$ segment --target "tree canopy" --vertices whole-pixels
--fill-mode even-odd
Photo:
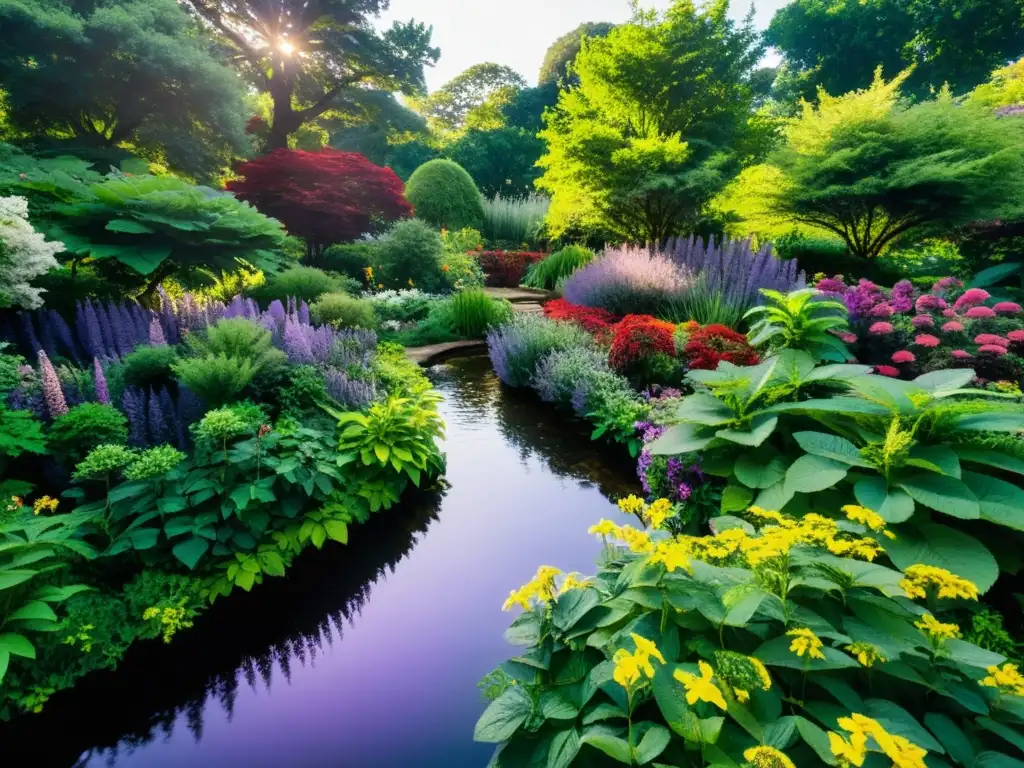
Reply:
[[[630,23],[616,27],[606,38],[586,38],[575,64],[580,86],[560,93],[557,109],[548,112],[543,133],[549,151],[539,162],[545,173],[536,184],[553,195],[548,224],[554,236],[576,228],[597,229],[632,240],[657,240],[697,226],[710,200],[738,169],[738,158],[729,150],[747,134],[753,94],[749,76],[763,52],[750,19],[739,25],[729,19],[727,0],[696,8],[692,0],[676,0],[664,15],[640,14]]]
[[[414,21],[396,22],[382,33],[372,23],[388,6],[387,0],[282,0],[272,3],[255,3],[244,0],[184,0],[234,52],[236,62],[257,88],[272,95],[274,115],[266,137],[266,149],[287,148],[289,136],[329,111],[350,113],[370,91],[400,92],[411,96],[424,90],[424,67],[437,61],[440,51],[430,45],[432,29]]]
[[[501,111],[502,106],[510,101],[518,91],[526,86],[526,80],[518,73],[509,67],[492,63],[481,63],[470,67],[420,102],[420,112],[443,129],[456,131],[469,127],[484,129],[500,127],[504,122],[504,116]]]
[[[244,84],[214,53],[213,47],[174,0],[126,0],[117,4],[98,0],[79,0],[71,4],[54,0],[0,0],[0,87],[6,94],[7,124],[15,136],[69,140],[87,148],[129,146],[139,154],[194,176],[208,176],[247,148],[244,129],[247,112]]]
[[[766,41],[782,52],[805,97],[811,98],[819,84],[830,93],[843,93],[868,86],[878,65],[889,78],[912,65],[917,68],[904,89],[921,99],[948,83],[955,94],[962,94],[985,80],[993,69],[1024,54],[1024,0],[795,0],[778,10],[767,31]]]
[[[909,71],[888,82],[878,72],[871,87],[836,97],[820,91],[817,106],[804,102],[801,113],[786,125],[785,144],[762,165],[747,170],[740,183],[747,190],[733,195],[733,199],[746,199],[745,213],[755,227],[758,220],[798,224],[839,235],[854,255],[874,259],[898,238],[950,230],[973,221],[1018,215],[1024,206],[1024,158],[1019,150],[1024,139],[1024,120],[1000,118],[984,105],[957,103],[946,89],[936,99],[911,105],[899,95]]]
[[[606,37],[615,25],[607,22],[586,22],[558,38],[548,49],[539,72],[538,81],[539,86],[550,84],[568,83],[571,79],[569,69],[575,60],[581,49],[583,37]]]

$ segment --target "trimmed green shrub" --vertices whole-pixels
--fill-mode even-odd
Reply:
[[[530,267],[523,281],[523,285],[537,289],[554,290],[562,280],[568,277],[578,269],[590,263],[595,257],[594,251],[581,246],[571,245],[553,253],[541,261],[534,264]]]
[[[283,301],[289,297],[312,302],[324,294],[343,292],[354,293],[360,290],[361,285],[351,279],[341,275],[331,274],[320,269],[311,267],[299,266],[290,269],[273,276],[263,285],[250,291],[249,295],[259,302],[265,304],[275,300]]]
[[[251,360],[255,368],[261,368],[285,357],[284,353],[272,346],[272,338],[269,330],[245,318],[225,318],[208,327],[204,333],[188,336],[187,347],[192,357],[224,355],[228,357],[247,358]]]
[[[255,373],[253,362],[247,358],[230,357],[221,355],[182,359],[175,363],[173,368],[181,383],[199,396],[208,405],[218,407],[237,400],[239,396],[251,382]]]
[[[121,412],[109,405],[93,403],[85,403],[74,407],[54,421],[49,430],[50,447],[54,454],[73,463],[81,461],[92,449],[102,444],[124,444],[128,437],[127,420]]]
[[[272,346],[271,334],[267,329],[243,318],[227,318],[209,327],[203,333],[190,336],[186,343],[188,357],[173,364],[172,369],[180,381],[213,407],[235,401],[248,386],[254,394],[267,394],[279,387],[287,361],[286,354]]]
[[[377,279],[390,289],[417,288],[425,292],[441,292],[448,289],[443,268],[445,253],[441,236],[438,232],[425,222],[414,219],[397,223],[380,242],[380,268]]]
[[[160,387],[173,380],[174,376],[171,366],[178,358],[176,347],[162,345],[160,346],[140,346],[133,352],[123,358],[122,373],[123,382],[127,385],[133,385],[144,389]]]
[[[373,306],[369,301],[351,296],[343,293],[331,293],[323,296],[310,306],[311,316],[315,324],[327,324],[339,328],[373,328],[375,324],[375,316]]]
[[[423,164],[410,177],[406,186],[406,198],[414,207],[416,216],[436,226],[454,230],[470,227],[477,229],[482,229],[484,218],[483,198],[468,172],[455,162],[444,159],[436,159]]]
[[[320,260],[323,268],[359,282],[361,284],[366,281],[366,267],[375,268],[379,260],[379,244],[375,242],[358,242],[356,243],[337,244],[327,248]]]

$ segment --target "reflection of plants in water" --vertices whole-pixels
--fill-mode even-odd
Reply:
[[[285,579],[269,580],[259,590],[218,603],[190,632],[177,636],[172,644],[146,643],[131,650],[116,672],[90,674],[74,689],[53,696],[42,714],[0,726],[0,759],[31,755],[34,765],[71,765],[101,756],[109,764],[156,739],[170,737],[180,716],[197,742],[203,735],[203,711],[208,701],[217,701],[230,722],[242,679],[251,688],[271,688],[275,664],[289,683],[295,662],[304,667],[343,637],[345,623],[352,624],[367,602],[374,584],[397,567],[436,518],[442,494],[423,494],[353,530],[350,545],[303,553]],[[44,738],[59,727],[62,739]]]
[[[445,395],[449,409],[454,409],[465,422],[478,422],[492,418],[495,403],[501,398],[502,390],[500,383],[492,371],[490,362],[486,355],[481,355],[454,359],[429,369],[428,374],[435,387]]]

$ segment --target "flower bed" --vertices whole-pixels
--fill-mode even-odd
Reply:
[[[538,252],[504,251],[480,251],[474,253],[486,277],[486,286],[518,288],[530,266],[543,260],[547,254]]]

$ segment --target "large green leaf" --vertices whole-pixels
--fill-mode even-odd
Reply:
[[[629,765],[632,761],[632,757],[629,742],[617,735],[616,731],[606,726],[598,724],[589,727],[584,733],[582,742],[598,749],[617,761]]]
[[[866,704],[866,714],[877,721],[890,733],[902,736],[931,753],[945,754],[944,748],[911,714],[898,705],[890,701],[881,699],[867,699]]]
[[[994,409],[979,413],[966,414],[953,419],[950,427],[954,429],[984,432],[996,431],[1001,432],[1015,432],[1024,431],[1024,408],[1018,407],[1013,410],[1005,409]]]
[[[0,571],[0,590],[8,589],[24,582],[30,579],[38,573],[38,571],[27,569],[6,569]]]
[[[982,518],[1003,526],[1024,531],[1024,490],[1015,485],[990,476],[972,472],[964,472],[962,480],[978,499]]]
[[[32,620],[32,621],[41,620],[57,622],[58,618],[57,615],[49,606],[45,601],[36,600],[27,603],[11,613],[7,618],[7,621]]]
[[[600,600],[598,593],[592,589],[583,587],[569,590],[559,596],[552,612],[552,623],[564,632],[572,628],[584,615],[598,604]]]
[[[869,468],[870,464],[861,458],[859,450],[851,441],[836,435],[819,432],[804,431],[793,433],[793,437],[804,451],[809,454],[834,460],[853,466]]]
[[[872,374],[853,378],[849,380],[851,387],[864,399],[902,412],[914,411],[914,404],[911,396],[920,392],[920,388],[912,383],[879,375]]]
[[[908,464],[955,478],[960,480],[962,472],[958,456],[951,447],[939,445],[935,446],[925,445],[917,445],[911,449]]]
[[[36,651],[33,645],[27,638],[20,634],[14,633],[0,633],[0,652],[5,652],[12,655],[16,655],[31,659],[36,659]]]
[[[657,455],[674,455],[699,451],[705,448],[714,438],[713,433],[709,431],[710,428],[694,424],[685,423],[670,427],[662,436],[651,443],[648,448],[651,453]]]
[[[799,656],[789,649],[793,639],[783,635],[769,640],[762,644],[752,655],[759,659],[765,664],[771,666],[778,666],[795,669],[819,671],[858,667],[859,663],[849,656],[834,648],[827,646],[821,648],[824,659],[812,658],[808,655]]]
[[[829,739],[826,732],[814,723],[800,716],[795,716],[794,720],[796,724],[797,730],[804,742],[808,744],[819,758],[827,765],[837,765],[838,763],[831,750]]]
[[[897,523],[904,522],[912,517],[915,507],[914,500],[904,491],[898,488],[887,491],[884,479],[876,476],[861,479],[854,486],[854,494],[858,504],[876,512],[888,523]]]
[[[568,768],[576,757],[580,750],[582,745],[579,732],[573,727],[559,732],[552,739],[547,758],[546,768]]]
[[[109,231],[131,234],[152,234],[154,230],[142,223],[129,219],[112,219],[106,223],[105,229]]]
[[[955,391],[967,386],[975,378],[975,372],[970,369],[945,369],[927,373],[916,378],[913,383],[919,387],[935,394]]]
[[[0,650],[0,683],[2,683],[9,665],[10,657],[11,655],[9,651],[4,650]]]
[[[787,467],[785,460],[778,452],[767,446],[762,446],[754,451],[744,451],[737,457],[734,467],[734,473],[737,480],[748,488],[761,489],[768,488],[784,479]]]
[[[953,760],[963,766],[971,766],[975,756],[973,748],[967,736],[947,715],[939,713],[929,713],[924,715],[924,724],[942,745]]]
[[[774,431],[778,423],[778,417],[774,415],[759,414],[752,419],[750,430],[732,429],[723,429],[714,433],[718,438],[742,445],[753,447],[759,446],[769,438]]]
[[[671,732],[662,725],[652,725],[645,733],[635,751],[635,760],[638,765],[644,765],[656,759],[667,747],[671,739]]]
[[[194,569],[199,561],[209,548],[209,542],[201,537],[193,536],[186,540],[175,545],[172,549],[173,554],[190,569]]]
[[[517,685],[509,688],[492,702],[480,717],[474,729],[474,741],[488,743],[498,743],[508,740],[532,713],[533,707],[528,695]]]
[[[794,491],[787,484],[785,479],[761,491],[755,499],[755,505],[767,510],[780,511],[793,499]]]
[[[985,465],[993,467],[1018,474],[1024,475],[1024,459],[994,451],[957,446],[956,451],[962,461]]]
[[[89,247],[90,256],[96,260],[112,258],[117,260],[134,270],[144,275],[149,275],[171,255],[172,250],[171,246],[140,246],[95,244]]]
[[[785,413],[789,412],[802,413],[813,415],[818,412],[833,414],[885,416],[890,415],[890,410],[882,405],[855,397],[845,396],[777,404],[763,409],[761,413]]]
[[[730,422],[736,419],[736,415],[724,402],[709,394],[699,393],[683,398],[677,410],[677,416],[681,421],[694,423],[709,426],[719,426]]]
[[[949,515],[963,519],[978,519],[981,513],[977,498],[963,482],[952,477],[933,474],[915,474],[897,481],[897,485],[905,491],[916,501],[930,508]]]
[[[931,565],[944,568],[975,583],[981,592],[987,591],[995,582],[999,574],[997,561],[985,546],[975,538],[947,526],[933,523],[926,523],[915,527],[909,526],[900,529],[897,538],[884,544],[886,551],[893,563],[902,570],[914,564]]]
[[[787,470],[785,485],[787,491],[803,493],[812,493],[832,488],[845,478],[849,470],[849,464],[829,458],[809,454],[799,457]]]

